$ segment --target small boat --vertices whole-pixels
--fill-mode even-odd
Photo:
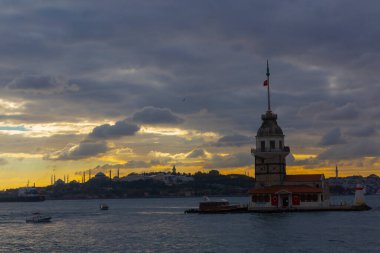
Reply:
[[[199,203],[199,208],[197,209],[190,209],[185,211],[185,213],[227,213],[242,212],[246,212],[247,210],[247,205],[234,204],[230,204],[227,200],[223,199],[216,201],[211,201],[208,197],[204,197],[204,200]]]
[[[26,218],[26,222],[29,223],[44,223],[49,222],[51,221],[51,217],[49,216],[43,215],[38,212],[34,212],[36,213],[32,213],[32,216]]]
[[[106,204],[100,204],[100,210],[108,210],[109,208],[110,207]]]

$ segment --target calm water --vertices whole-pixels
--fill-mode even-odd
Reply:
[[[99,200],[47,201],[40,203],[0,203],[0,252],[219,252],[375,252],[380,252],[380,196],[367,196],[367,201],[374,209],[367,212],[329,212],[274,214],[221,214],[215,215],[183,214],[184,209],[196,206],[199,198],[149,199]],[[25,216],[34,211],[40,211],[51,215],[53,219],[50,224],[35,224],[25,223]],[[98,204],[105,202],[111,207],[108,211],[98,211]],[[229,198],[230,202],[246,202],[246,198]]]

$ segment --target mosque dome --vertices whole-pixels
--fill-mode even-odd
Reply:
[[[262,120],[263,120],[262,124],[258,130],[257,133],[257,137],[276,136],[284,136],[283,133],[282,129],[278,126],[277,121],[277,115],[271,112],[272,111],[267,111],[265,115],[264,113],[262,116]]]
[[[98,172],[95,176],[95,178],[106,178],[106,175],[104,173],[100,172]]]

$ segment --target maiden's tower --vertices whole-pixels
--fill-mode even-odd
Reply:
[[[255,161],[255,176],[256,182],[254,188],[250,190],[251,199],[249,205],[249,210],[260,210],[277,209],[281,210],[288,209],[310,209],[325,208],[329,206],[329,190],[323,174],[286,175],[286,158],[290,152],[290,148],[285,145],[285,137],[283,132],[277,121],[277,115],[271,111],[270,99],[269,70],[268,61],[267,63],[267,78],[263,85],[267,87],[268,103],[267,111],[261,117],[262,123],[257,132],[256,139],[256,148],[251,151]]]

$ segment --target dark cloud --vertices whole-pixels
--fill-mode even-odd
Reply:
[[[293,154],[290,153],[286,158],[287,165],[292,166],[303,166],[307,168],[313,168],[318,166],[321,162],[321,161],[315,158],[311,157],[304,159],[300,160],[296,160]]]
[[[250,137],[244,135],[238,134],[235,134],[231,135],[227,135],[220,138],[214,145],[217,146],[221,147],[230,146],[237,146],[237,147],[251,144],[251,146],[254,142],[254,139]]]
[[[106,124],[99,126],[95,127],[89,135],[89,138],[102,139],[106,139],[119,138],[125,136],[131,136],[138,132],[140,128],[138,125],[124,121],[117,121],[114,125]]]
[[[67,145],[64,149],[51,153],[44,157],[44,159],[49,160],[76,160],[83,159],[99,155],[100,154],[106,153],[109,149],[109,148],[106,142],[102,141],[92,141],[86,140],[81,142],[77,145]]]
[[[319,144],[323,146],[329,146],[338,144],[342,144],[346,143],[346,140],[343,139],[340,128],[335,128],[323,135]]]
[[[132,160],[128,161],[125,165],[124,168],[147,168],[151,167],[151,164],[148,163],[144,161],[140,160]]]
[[[193,150],[189,155],[188,153],[187,158],[205,158],[206,156],[206,154],[204,150],[202,149],[197,149]]]
[[[265,60],[270,58],[272,107],[279,117],[279,123],[287,136],[295,140],[301,149],[317,143],[315,139],[334,128],[339,128],[339,137],[326,133],[320,144],[327,145],[344,142],[341,132],[347,137],[379,137],[374,115],[379,115],[380,57],[378,14],[379,5],[377,1],[366,1],[366,9],[359,1],[316,1],[312,3],[299,1],[242,1],[238,4],[227,1],[168,1],[156,1],[150,5],[140,1],[94,1],[90,3],[83,1],[49,2],[1,2],[0,7],[0,56],[0,86],[2,99],[16,99],[29,102],[16,115],[1,111],[0,120],[21,125],[28,123],[80,122],[105,120],[114,121],[131,114],[137,123],[174,125],[197,130],[237,134],[223,136],[215,145],[221,147],[236,147],[245,142],[243,134],[255,133],[261,123],[260,116],[266,109],[266,90],[261,86],[265,75]],[[138,131],[123,125],[119,127],[115,125],[98,126],[89,136],[99,139],[115,139]],[[159,139],[151,144],[166,148],[192,150],[204,143],[185,148],[179,144],[162,146]],[[358,122],[372,128],[357,131]],[[346,139],[354,145],[360,143],[360,138]],[[300,134],[307,135],[311,139],[296,138]]]
[[[151,163],[146,162],[141,160],[131,160],[126,163],[122,164],[112,164],[98,165],[95,169],[101,168],[102,169],[122,169],[141,168],[147,168],[151,167]]]
[[[210,160],[206,161],[204,167],[208,169],[215,168],[230,168],[241,167],[252,166],[254,158],[248,152],[246,153],[238,153],[224,156],[214,155]]]
[[[334,108],[330,110],[326,111],[322,111],[318,118],[320,119],[327,120],[352,120],[357,118],[359,114],[359,113],[355,105],[351,103],[348,103],[340,107]]]
[[[107,144],[106,140],[118,138],[126,136],[131,136],[135,134],[140,129],[138,125],[129,123],[125,121],[117,121],[114,125],[106,124],[99,126],[95,127],[89,135],[82,141],[77,145],[68,145],[63,149],[52,153],[45,156],[45,159],[50,160],[76,160],[83,159],[105,153],[110,149]]]
[[[348,129],[346,133],[351,136],[358,137],[369,137],[375,135],[377,132],[376,128],[373,126],[358,126],[360,127],[356,127],[349,129]]]
[[[380,156],[380,144],[376,142],[369,140],[362,140],[355,143],[351,143],[347,145],[341,145],[333,146],[320,154],[316,159],[323,160],[351,160],[359,158],[370,157],[376,157]]]
[[[78,91],[79,89],[77,84],[70,83],[65,80],[64,79],[52,76],[24,76],[16,78],[7,84],[6,87],[11,90],[40,93],[42,94],[61,93],[65,91]]]
[[[166,161],[154,159],[149,161],[137,160],[131,160],[125,163],[119,164],[109,164],[99,165],[94,169],[133,169],[150,168],[159,165],[167,165],[167,161]]]
[[[132,120],[139,123],[146,124],[179,124],[185,121],[181,118],[172,113],[172,111],[166,108],[157,108],[149,106],[150,107],[145,107],[141,110],[137,112],[132,116]]]

